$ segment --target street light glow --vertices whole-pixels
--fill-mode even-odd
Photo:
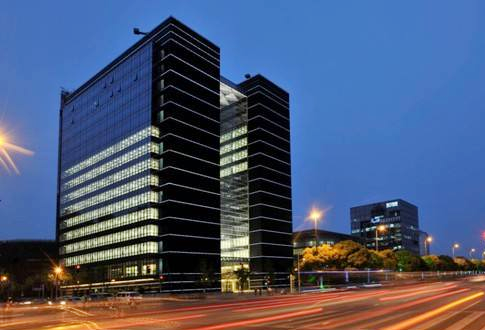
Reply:
[[[16,174],[20,174],[19,170],[12,158],[10,152],[20,153],[20,154],[28,156],[32,156],[34,153],[31,151],[10,142],[6,134],[0,131],[0,166],[3,167],[9,174],[13,170]]]
[[[387,228],[383,225],[379,225],[377,228],[378,231],[381,232],[385,231],[386,229]]]
[[[461,246],[457,243],[456,242],[453,246],[453,248],[457,249],[458,248]]]
[[[310,219],[316,223],[323,217],[323,211],[315,207],[313,207],[310,211],[308,218]]]
[[[55,274],[59,275],[60,274],[63,272],[62,268],[58,266],[54,268],[54,270]]]
[[[430,236],[426,238],[426,240],[429,244],[430,243],[433,241],[433,237]]]

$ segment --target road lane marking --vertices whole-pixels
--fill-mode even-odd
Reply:
[[[456,323],[442,330],[461,330],[466,329],[468,325],[475,321],[483,315],[485,314],[485,312],[473,312],[469,314],[463,319],[462,319]]]
[[[432,318],[444,312],[467,302],[484,296],[485,292],[479,292],[469,296],[456,300],[450,303],[412,318],[395,325],[381,329],[384,330],[401,330],[409,328],[415,326],[420,323]]]

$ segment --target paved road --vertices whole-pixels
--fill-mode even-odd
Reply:
[[[54,306],[15,307],[3,312],[0,322],[0,329],[18,330],[35,329],[53,330],[136,329],[167,329],[198,330],[235,329],[270,330],[299,329],[311,330],[322,329],[365,329],[398,330],[410,329],[423,330],[485,330],[485,278],[476,278],[450,282],[438,282],[337,292],[315,293],[308,293],[300,295],[268,296],[259,297],[251,296],[226,296],[212,297],[202,300],[187,300],[163,298],[151,299],[143,299],[142,303],[135,308],[124,305],[113,307],[72,305],[64,307]]]

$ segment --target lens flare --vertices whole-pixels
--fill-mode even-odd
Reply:
[[[34,153],[27,149],[19,146],[10,142],[5,134],[0,133],[0,167],[4,169],[9,175],[12,171],[17,174],[21,174],[19,170],[9,152],[17,153],[28,156],[32,156]]]

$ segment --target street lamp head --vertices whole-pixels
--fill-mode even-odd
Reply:
[[[457,249],[458,248],[461,246],[457,243],[456,242],[453,246],[453,248]]]
[[[4,275],[0,277],[1,282],[6,282],[8,279],[8,277]]]
[[[62,273],[63,271],[61,267],[58,266],[54,268],[54,273],[58,275]]]
[[[475,248],[473,248],[469,251],[473,252],[476,252]]]
[[[322,219],[323,214],[323,211],[315,207],[313,207],[310,211],[308,218],[315,222],[315,223]]]
[[[383,225],[379,225],[377,228],[378,231],[380,232],[384,232],[386,229],[387,228]]]
[[[433,239],[431,236],[428,236],[426,239],[427,242],[430,243],[434,240]]]

